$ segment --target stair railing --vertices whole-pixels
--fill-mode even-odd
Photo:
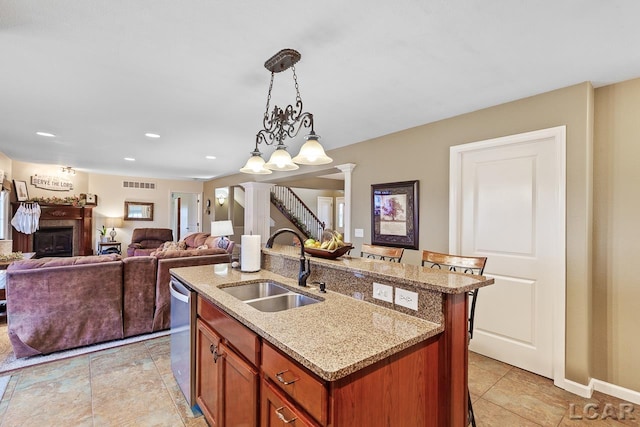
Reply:
[[[288,187],[282,186],[274,186],[271,190],[271,200],[275,207],[308,238],[312,238],[320,240],[326,224],[320,220],[313,212],[298,196],[295,192]]]

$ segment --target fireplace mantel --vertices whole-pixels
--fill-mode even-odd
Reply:
[[[78,228],[78,248],[73,252],[82,255],[92,255],[93,251],[91,242],[93,225],[92,220],[92,206],[83,206],[79,207],[68,205],[44,204],[40,204],[41,212],[39,225],[41,229],[51,224],[55,224],[55,221],[73,221]],[[13,251],[29,252],[33,252],[33,236],[22,233],[13,228],[12,230],[13,244]],[[21,203],[12,202],[12,213],[14,216]]]

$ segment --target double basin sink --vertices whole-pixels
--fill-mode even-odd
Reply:
[[[276,312],[317,303],[321,301],[320,300],[295,292],[280,285],[274,282],[268,281],[221,288],[221,290],[235,297],[258,310],[265,312]]]

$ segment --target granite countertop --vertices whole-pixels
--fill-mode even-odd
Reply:
[[[419,288],[433,290],[448,294],[456,294],[466,292],[493,284],[495,279],[482,276],[451,272],[443,270],[409,264],[375,260],[374,259],[345,255],[334,260],[320,258],[306,254],[307,258],[311,260],[311,264],[325,265],[335,269],[353,272],[357,271],[372,277],[376,277],[380,279],[390,278]],[[300,259],[300,247],[275,244],[272,248],[262,248],[263,253]]]
[[[230,263],[171,269],[171,273],[189,285],[202,296],[323,379],[329,381],[335,381],[389,356],[443,332],[443,326],[331,291],[321,294],[316,287],[300,288],[295,280],[289,279],[265,270],[254,273],[247,273],[231,268]],[[220,289],[224,287],[266,280],[273,280],[295,291],[323,300],[319,303],[278,312],[261,312]]]

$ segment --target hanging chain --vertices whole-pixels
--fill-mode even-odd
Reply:
[[[297,77],[295,69],[295,65],[292,65],[291,67],[293,71],[293,78],[295,86],[296,92],[296,99],[297,101],[301,101],[301,97],[298,84]]]
[[[270,105],[271,95],[274,79],[274,73],[272,70],[271,74],[271,78],[268,93],[265,112],[264,117],[267,118],[269,114],[269,109]]]

